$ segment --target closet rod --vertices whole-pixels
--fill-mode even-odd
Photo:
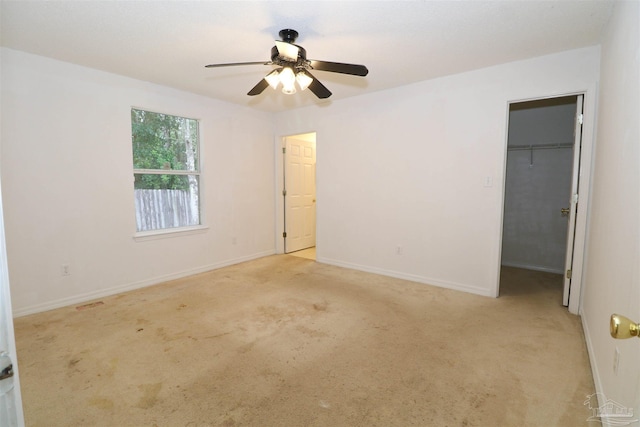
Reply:
[[[567,144],[551,144],[529,145],[518,145],[508,146],[508,151],[529,150],[552,149],[572,148],[573,146],[572,142]]]

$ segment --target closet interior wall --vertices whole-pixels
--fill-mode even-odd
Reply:
[[[568,217],[561,215],[561,209],[569,206],[573,157],[573,136],[576,108],[576,97],[572,96],[511,104],[509,114],[509,120],[502,251],[502,265],[557,273],[562,274],[564,267],[568,222]]]

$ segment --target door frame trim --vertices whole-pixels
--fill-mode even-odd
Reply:
[[[284,178],[285,168],[283,150],[286,146],[286,139],[293,136],[314,133],[316,134],[316,158],[317,156],[317,131],[314,130],[304,131],[289,133],[283,135],[275,136],[274,141],[274,162],[275,166],[274,170],[275,190],[275,237],[275,254],[285,254],[285,240],[283,237],[285,218],[284,197],[282,193],[284,185]],[[318,219],[316,209],[316,231]],[[317,180],[316,182],[316,194],[317,192]]]
[[[495,296],[499,297],[500,283],[500,276],[502,253],[502,240],[503,234],[508,140],[509,108],[511,104],[561,97],[584,95],[583,108],[582,148],[580,158],[580,164],[578,173],[580,178],[578,188],[579,200],[576,215],[575,236],[572,275],[572,287],[569,301],[568,310],[573,314],[580,314],[581,310],[583,274],[586,258],[586,237],[590,203],[591,182],[596,124],[597,88],[595,84],[582,91],[566,92],[508,100],[505,105],[506,111],[504,125],[504,140],[502,154],[503,155],[501,200],[497,264],[495,279]]]

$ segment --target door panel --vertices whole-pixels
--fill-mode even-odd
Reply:
[[[574,132],[573,161],[571,191],[569,197],[569,206],[567,242],[565,265],[563,297],[563,306],[569,306],[572,273],[567,273],[575,268],[582,268],[582,266],[574,265],[574,251],[575,231],[578,201],[578,192],[582,135],[583,99],[583,94],[577,97],[576,115]]]
[[[1,195],[0,196],[0,369],[2,373],[0,381],[0,426],[24,426],[23,412],[20,392],[12,314],[7,263]]]
[[[286,137],[285,162],[285,187],[286,191],[285,202],[285,230],[286,234],[285,245],[285,252],[288,253],[312,247],[316,245],[316,199],[315,166],[316,161],[315,146],[315,138],[303,138],[295,136]]]

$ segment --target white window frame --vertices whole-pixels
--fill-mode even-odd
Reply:
[[[205,232],[210,228],[203,223],[204,214],[203,216],[202,190],[201,171],[202,167],[201,134],[201,129],[200,120],[183,115],[161,112],[139,107],[131,107],[129,111],[135,110],[144,111],[148,113],[160,114],[182,118],[190,120],[195,120],[197,124],[197,159],[195,163],[195,170],[149,169],[143,169],[133,168],[133,177],[137,174],[150,175],[171,175],[196,176],[198,180],[198,216],[199,224],[189,226],[160,228],[152,230],[137,231],[138,224],[136,218],[135,225],[135,232],[133,237],[135,241],[145,241],[176,237],[187,235],[198,234]],[[132,148],[132,163],[134,158],[133,146]],[[134,125],[130,121],[130,126]]]

